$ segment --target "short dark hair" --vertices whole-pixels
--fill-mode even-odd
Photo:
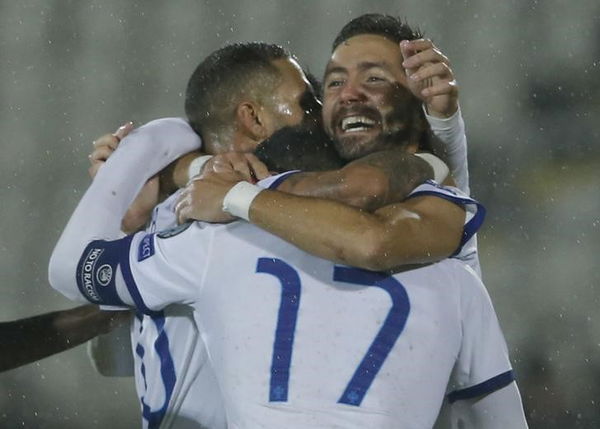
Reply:
[[[332,51],[336,49],[340,44],[355,36],[365,34],[372,34],[379,35],[397,43],[403,40],[413,40],[421,38],[423,35],[419,29],[413,29],[404,21],[401,18],[382,14],[371,13],[362,15],[352,20],[343,27],[336,37],[333,43]]]
[[[185,101],[185,111],[191,126],[200,136],[205,132],[217,132],[233,123],[232,122],[235,108],[240,97],[246,95],[252,95],[259,99],[271,93],[274,85],[278,83],[280,78],[279,72],[271,62],[278,59],[290,58],[290,54],[281,46],[260,42],[230,44],[213,52],[198,65],[189,80],[187,87]]]

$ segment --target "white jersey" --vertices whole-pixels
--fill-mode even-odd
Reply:
[[[190,305],[195,308],[195,317],[208,349],[224,398],[229,428],[382,427],[425,428],[432,427],[449,385],[455,386],[451,398],[462,399],[490,392],[513,381],[505,344],[488,296],[478,278],[460,261],[448,260],[391,276],[345,267],[305,254],[284,241],[242,221],[225,226],[196,223],[168,232],[149,235],[142,233],[116,241],[95,241],[89,245],[80,261],[78,275],[81,290],[88,298],[112,305],[131,305],[151,316],[171,304]],[[92,286],[84,279],[95,279]]]
[[[197,341],[198,332],[189,315],[189,310],[182,306],[171,306],[162,312],[154,313],[150,316],[138,316],[132,330],[132,341],[136,358],[136,383],[142,404],[145,427],[170,427],[175,428],[200,427],[197,422],[202,422],[209,427],[223,427],[224,423],[219,401],[213,373],[209,366],[205,365],[206,353],[202,342]],[[164,128],[157,134],[163,138],[168,130],[169,139],[180,138],[182,134],[190,134],[184,138],[197,137],[184,120],[170,119],[155,121],[144,128],[148,131],[156,132],[159,126]],[[173,219],[168,213],[162,221],[156,215],[154,228],[160,229]],[[143,138],[144,127],[137,131],[137,138]],[[165,127],[170,121],[177,126],[173,128]]]

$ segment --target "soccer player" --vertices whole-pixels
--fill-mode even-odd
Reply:
[[[205,127],[205,148],[213,152],[228,150],[247,150],[283,126],[301,123],[310,128],[311,115],[319,114],[318,105],[298,65],[281,48],[263,44],[245,44],[229,46],[213,53],[200,65],[193,78],[194,84],[187,94],[200,106],[205,105],[212,114],[210,123]],[[136,383],[142,406],[144,424],[149,427],[172,427],[192,421],[211,427],[223,427],[223,419],[216,400],[220,397],[208,365],[204,365],[206,353],[185,307],[171,307],[159,314],[143,315],[139,312],[132,327],[132,345],[134,350]],[[135,131],[128,139],[143,142],[150,148],[165,154],[169,161],[177,157],[170,148],[158,149],[173,138],[189,151],[200,146],[200,140],[185,121],[172,118],[153,122]],[[125,218],[124,229],[136,228],[145,211],[133,210]],[[159,231],[166,226],[164,219],[157,211],[148,231]],[[126,126],[116,133],[116,137],[106,136],[114,145],[131,127]],[[98,360],[97,364],[104,374],[121,373]],[[156,192],[156,179],[144,185],[144,193]],[[357,166],[350,166],[343,169],[339,177],[340,181]],[[122,175],[126,175],[131,167],[127,166],[120,170]],[[357,184],[356,188],[365,194],[368,189]],[[425,178],[414,175],[416,184]],[[172,172],[175,177],[182,168],[178,163],[179,168]],[[109,152],[108,147],[100,144],[99,148]],[[162,179],[167,178],[171,170],[167,170]],[[401,199],[407,190],[400,190]],[[260,167],[255,167],[260,177]],[[342,187],[348,188],[347,181]],[[330,185],[329,192],[335,190]]]
[[[132,305],[150,315],[170,304],[191,305],[222,391],[229,427],[432,427],[443,401],[449,378],[459,386],[507,386],[512,380],[506,349],[489,299],[477,276],[460,261],[448,260],[391,276],[342,266],[304,254],[294,247],[244,222],[227,225],[189,224],[179,229],[156,234],[141,233],[111,242],[101,238],[119,234],[120,220],[141,185],[161,167],[163,151],[151,150],[132,139],[120,148],[102,170],[82,199],[53,254],[50,276],[53,284],[72,297],[79,296],[108,305]],[[509,408],[521,406],[515,391],[501,402],[504,414],[474,408],[472,415],[487,422],[482,427],[523,427]],[[116,173],[135,155],[138,161],[126,179]],[[431,191],[453,199],[453,193],[432,187]],[[458,389],[450,398],[460,399],[471,392]],[[72,261],[76,252],[82,255],[78,264]],[[94,216],[103,209],[111,216]]]
[[[445,61],[439,61],[433,67],[426,64],[441,55],[427,41],[399,42],[417,38],[406,25],[394,18],[377,15],[365,15],[350,22],[336,39],[324,83],[324,122],[326,129],[337,145],[338,151],[348,159],[358,158],[373,151],[388,147],[391,142],[390,136],[401,134],[407,130],[397,126],[397,118],[403,116],[396,107],[398,99],[406,96],[406,89],[412,89],[415,83],[434,77],[432,86],[416,92],[425,97],[428,113],[441,112],[453,121],[459,114],[456,98],[456,86],[450,70]],[[313,254],[341,263],[377,270],[389,270],[398,265],[399,258],[411,260],[413,248],[430,248],[434,255],[444,251],[435,233],[430,235],[424,230],[430,227],[431,206],[417,197],[406,203],[381,208],[372,216],[331,201],[305,198],[274,191],[263,191],[247,183],[236,184],[241,178],[230,177],[210,177],[194,182],[185,193],[178,209],[181,219],[220,220],[228,219],[221,210],[224,200],[240,216]],[[465,146],[456,146],[452,156],[455,161],[451,164],[463,189],[468,190]],[[503,395],[517,395],[515,383],[508,383],[497,393],[478,403],[494,409],[497,398]],[[466,402],[456,402],[449,409],[450,419],[464,422],[470,420],[461,408]],[[478,270],[475,244],[461,255]],[[468,391],[472,398],[485,396],[485,385]],[[406,230],[423,232],[408,236]],[[514,408],[518,415],[520,408]]]
[[[121,324],[129,322],[130,316],[129,311],[110,312],[100,311],[96,305],[86,305],[67,310],[57,311],[19,320],[0,323],[0,337],[2,344],[2,352],[0,356],[0,372],[12,369],[69,349],[85,342],[98,335],[110,332]]]

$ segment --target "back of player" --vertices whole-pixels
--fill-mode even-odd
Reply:
[[[347,267],[342,267],[306,254],[277,238],[245,223],[238,222],[227,226],[210,226],[196,223],[182,233],[168,238],[156,237],[154,245],[156,256],[131,266],[134,282],[145,287],[160,271],[163,288],[167,277],[172,276],[181,285],[193,282],[189,267],[195,266],[196,291],[185,294],[195,307],[195,316],[204,339],[224,397],[229,428],[281,427],[374,428],[425,428],[433,426],[450,382],[460,387],[470,387],[510,371],[505,345],[487,294],[477,277],[459,261],[449,260],[390,276]],[[161,292],[153,288],[152,293],[139,289],[147,306],[163,300]],[[464,326],[474,317],[486,332],[482,337]],[[172,273],[166,273],[169,254],[177,254],[180,259]],[[483,351],[476,342],[484,338],[492,339]],[[465,315],[465,303],[473,303],[476,310]],[[475,361],[476,369],[465,375],[464,366],[472,366]],[[453,369],[458,378],[450,381]],[[184,255],[176,249],[190,249]],[[457,365],[461,355],[465,363]],[[476,349],[474,356],[467,352]]]

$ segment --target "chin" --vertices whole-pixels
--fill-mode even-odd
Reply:
[[[376,151],[377,137],[361,135],[344,135],[334,140],[335,147],[341,157],[346,160],[349,161],[357,159]]]

